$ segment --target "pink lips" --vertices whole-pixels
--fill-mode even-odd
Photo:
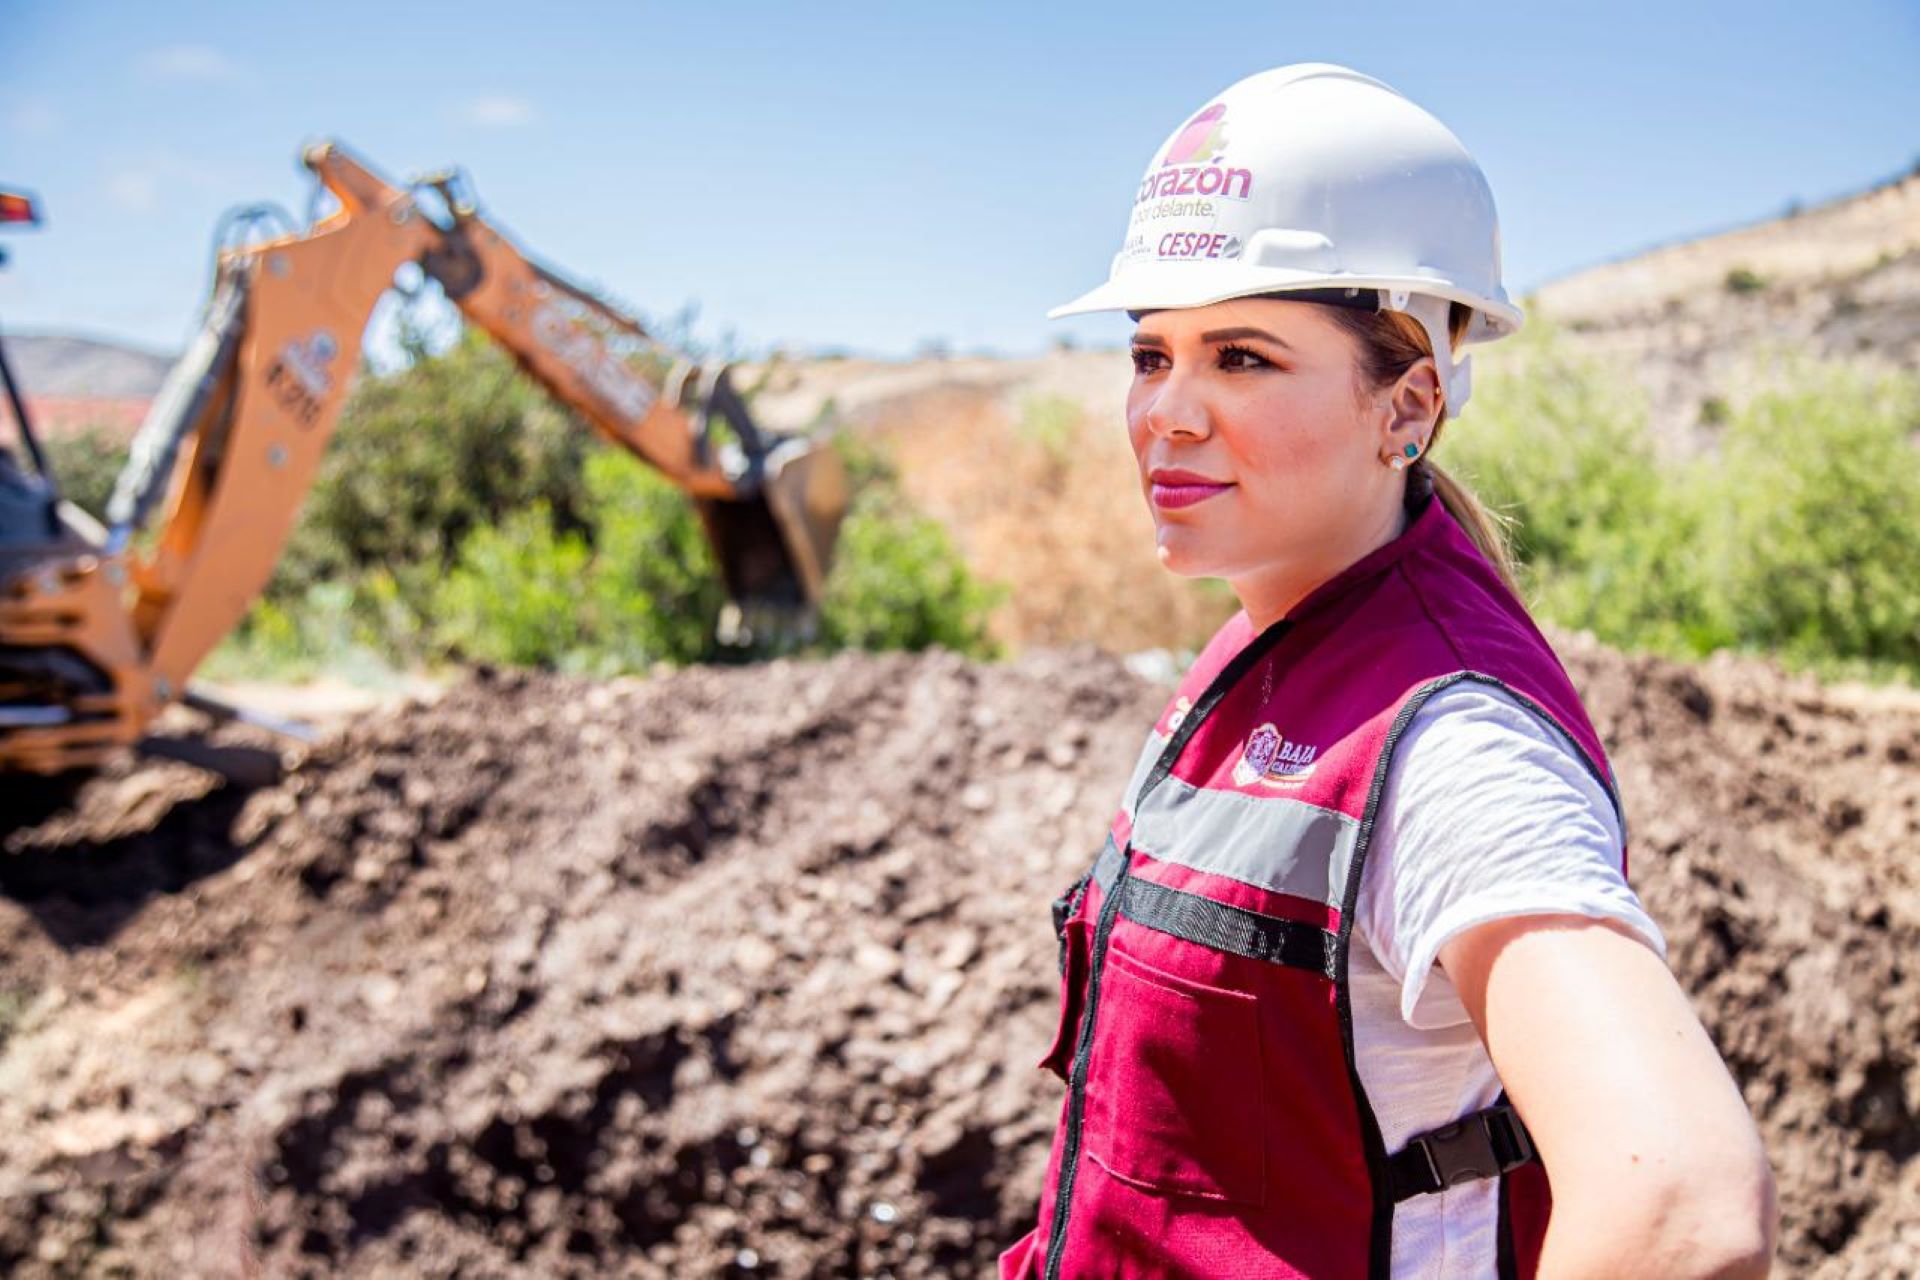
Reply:
[[[1170,509],[1189,506],[1206,500],[1231,488],[1231,484],[1212,481],[1206,477],[1178,469],[1156,469],[1150,475],[1152,501],[1157,506]]]

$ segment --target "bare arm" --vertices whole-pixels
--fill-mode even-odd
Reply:
[[[1680,987],[1659,956],[1622,927],[1586,917],[1538,915],[1491,921],[1454,937],[1440,949],[1439,961],[1458,991],[1551,1176],[1553,1207],[1539,1273],[1554,1280],[1587,1276],[1747,1277],[1767,1274],[1777,1232],[1777,1201],[1767,1155],[1744,1100]]]

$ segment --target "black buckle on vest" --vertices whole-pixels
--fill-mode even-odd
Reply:
[[[1057,939],[1061,938],[1064,934],[1066,923],[1072,911],[1071,890],[1069,894],[1052,900],[1051,904],[1051,912],[1054,931]]]
[[[1509,1105],[1495,1105],[1442,1127],[1412,1137],[1406,1147],[1389,1159],[1395,1202],[1479,1179],[1496,1177],[1537,1158],[1529,1133]]]
[[[1094,878],[1094,871],[1090,868],[1060,897],[1053,900],[1050,905],[1053,926],[1057,942],[1059,971],[1064,975],[1067,964],[1066,924],[1078,909],[1087,885]]]

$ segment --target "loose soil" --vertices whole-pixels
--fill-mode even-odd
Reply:
[[[64,807],[10,793],[0,886],[0,1268],[9,1275],[329,1275],[930,1276],[990,1274],[995,1254],[1030,1226],[1062,1086],[1035,1066],[1052,1033],[1058,980],[1046,902],[1088,864],[1140,741],[1165,696],[1106,653],[1081,646],[984,666],[946,655],[858,655],[604,683],[480,672],[437,698],[370,714],[320,744],[277,785],[245,793],[179,764],[130,761],[87,782]],[[1781,1272],[1804,1277],[1877,1277],[1920,1273],[1920,1038],[1919,709],[1849,700],[1750,661],[1682,667],[1557,637],[1614,757],[1628,809],[1635,882],[1667,933],[1674,963],[1764,1125],[1786,1209]]]

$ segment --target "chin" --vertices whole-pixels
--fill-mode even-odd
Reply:
[[[1192,546],[1189,539],[1177,537],[1160,542],[1156,549],[1161,567],[1178,576],[1189,578],[1223,577],[1225,572],[1217,557],[1206,553],[1205,549]]]

